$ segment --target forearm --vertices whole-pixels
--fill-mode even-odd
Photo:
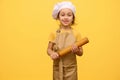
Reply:
[[[48,48],[47,50],[47,54],[50,56],[54,51],[53,50]]]
[[[54,43],[50,42],[49,42],[47,50],[47,54],[50,55],[53,53],[53,47]]]
[[[58,52],[57,54],[53,49],[53,43],[50,42],[48,46],[47,53],[51,58],[51,59],[55,60],[55,59],[59,58]]]

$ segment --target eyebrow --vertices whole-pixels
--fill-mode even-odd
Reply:
[[[65,14],[65,12],[60,12],[61,14]],[[72,12],[68,12],[67,14],[72,14]]]

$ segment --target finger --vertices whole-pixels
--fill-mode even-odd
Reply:
[[[72,49],[74,52],[75,48],[75,45],[72,45]]]
[[[58,53],[55,53],[54,57],[55,59],[59,57]]]
[[[74,47],[73,48],[72,46],[71,51],[74,52]]]
[[[77,47],[75,45],[73,48],[74,53],[75,52],[77,51]]]
[[[56,56],[59,57],[59,55],[60,54],[56,53]]]

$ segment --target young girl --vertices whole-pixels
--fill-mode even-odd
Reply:
[[[63,1],[65,2],[61,2],[57,4],[56,4],[53,10],[53,14],[52,15],[55,20],[59,20],[60,22],[59,29],[52,33],[51,33],[49,42],[47,52],[49,56],[50,56],[53,61],[53,80],[78,80],[77,77],[77,66],[76,55],[81,56],[83,54],[83,50],[82,47],[79,47],[74,44],[76,42],[80,40],[81,38],[80,33],[75,30],[71,27],[74,24],[75,20],[75,9],[74,5],[70,2],[66,1],[68,2]],[[57,51],[65,48],[71,45],[72,45],[72,47],[71,52],[61,57],[58,55]]]

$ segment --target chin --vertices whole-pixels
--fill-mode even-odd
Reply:
[[[65,26],[71,26],[68,24],[62,24]]]
[[[70,25],[62,25],[66,27]]]

